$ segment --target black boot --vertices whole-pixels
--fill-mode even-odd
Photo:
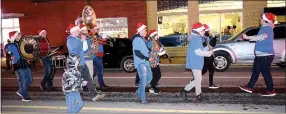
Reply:
[[[189,92],[183,89],[181,90],[180,91],[180,96],[182,97],[184,101],[188,101],[187,96],[187,92]]]

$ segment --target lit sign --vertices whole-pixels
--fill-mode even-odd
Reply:
[[[100,18],[96,19],[96,23],[100,28],[99,33],[103,36],[107,36],[119,38],[128,38],[128,22],[126,17],[121,17],[117,18]]]

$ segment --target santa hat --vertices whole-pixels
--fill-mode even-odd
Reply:
[[[268,22],[275,23],[273,24],[278,24],[278,21],[276,21],[276,16],[272,13],[265,13],[262,15],[262,19]]]
[[[208,25],[207,24],[203,24],[203,25],[205,29],[205,31],[210,31],[210,29]]]
[[[137,22],[137,33],[138,33],[146,28],[147,26],[142,23],[143,22],[139,22],[138,24]]]
[[[79,26],[80,30],[86,30],[87,28],[84,24],[80,24]]]
[[[18,34],[20,34],[20,32],[16,31],[11,31],[13,32],[9,32],[9,35],[10,39],[8,39],[12,42],[13,42]]]
[[[41,33],[46,32],[46,30],[38,30],[38,35],[43,34]]]
[[[152,37],[156,35],[157,33],[158,32],[154,29],[153,29],[149,31],[149,36]]]
[[[80,30],[79,26],[73,25],[75,24],[70,24],[67,29],[66,32],[68,32],[72,33],[76,31],[76,30]]]
[[[200,32],[204,30],[206,28],[203,26],[204,25],[199,22],[198,22],[194,24],[193,25],[192,27],[194,31]]]

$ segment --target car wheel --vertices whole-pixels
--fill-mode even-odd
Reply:
[[[228,54],[227,54],[223,52],[218,52],[216,53],[215,54],[214,62],[214,66],[216,70],[216,71],[221,72],[222,72],[226,71],[229,67],[231,63],[229,58]]]
[[[124,71],[128,73],[132,73],[136,71],[135,70],[133,58],[132,56],[127,56],[123,58],[121,62],[121,67]]]

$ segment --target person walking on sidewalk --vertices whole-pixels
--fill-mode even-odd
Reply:
[[[152,58],[149,58],[149,50],[146,44],[147,42],[147,40],[145,38],[147,34],[147,26],[145,25],[141,22],[137,23],[137,32],[132,38],[132,44],[133,50],[134,62],[135,70],[136,68],[139,75],[140,80],[138,89],[137,90],[137,94],[139,95],[140,99],[140,103],[144,103],[143,104],[147,103],[147,101],[145,95],[145,89],[152,79],[152,72],[150,66],[150,62],[148,61],[153,61]]]
[[[15,93],[18,95],[22,98],[22,101],[32,101],[28,94],[28,89],[32,83],[32,75],[31,70],[29,66],[29,63],[20,55],[20,51],[19,42],[22,37],[22,35],[20,32],[16,31],[13,31],[9,33],[11,43],[7,46],[7,50],[8,52],[11,56],[11,58],[14,70],[18,79],[19,85],[19,90]]]
[[[69,54],[75,54],[80,56],[80,61],[79,66],[78,68],[80,72],[83,79],[88,82],[87,85],[87,87],[89,91],[89,93],[92,99],[92,101],[95,101],[104,97],[106,95],[102,94],[97,94],[97,92],[94,84],[92,80],[91,79],[88,69],[85,63],[84,53],[88,48],[86,40],[87,30],[83,33],[83,32],[81,33],[80,38],[78,37],[80,33],[80,27],[78,26],[73,25],[75,24],[70,24],[67,31],[70,31],[70,34],[67,39],[67,46]]]
[[[204,57],[204,65],[202,71],[202,75],[204,75],[208,70],[209,72],[209,88],[211,89],[215,89],[219,88],[219,87],[213,84],[213,78],[215,70],[214,66],[213,62],[214,64],[214,56],[213,54],[209,57]],[[204,48],[208,50],[209,51],[213,49],[215,47],[216,43],[216,38],[210,36],[210,29],[208,25],[204,24],[203,24],[205,28],[205,37],[203,39],[203,44]]]
[[[257,35],[252,36],[248,36],[245,34],[243,34],[242,38],[251,41],[256,41],[254,50],[255,56],[252,72],[251,78],[248,84],[244,86],[240,86],[239,88],[244,91],[250,93],[254,92],[252,90],[259,77],[261,71],[267,87],[265,92],[260,95],[265,96],[275,96],[276,94],[274,88],[272,76],[270,72],[272,61],[273,63],[274,55],[273,40],[274,34],[273,30],[275,21],[275,15],[271,13],[265,13],[261,16],[260,21],[261,27]]]
[[[186,69],[191,69],[194,77],[194,80],[190,81],[190,83],[185,86],[185,88],[180,91],[181,98],[182,96],[185,101],[189,100],[187,98],[187,92],[191,90],[194,86],[197,100],[201,100],[202,98],[202,93],[201,95],[202,89],[201,91],[202,74],[202,70],[204,62],[204,56],[210,57],[213,53],[212,50],[210,51],[205,50],[202,44],[203,43],[202,41],[205,34],[204,27],[200,22],[198,22],[194,24],[193,25],[192,31],[191,34],[187,37],[191,37],[188,47],[186,61]]]

